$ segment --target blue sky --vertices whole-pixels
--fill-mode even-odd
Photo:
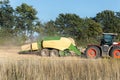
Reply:
[[[45,22],[50,20],[52,20],[50,19],[55,20],[56,17],[61,13],[74,13],[78,15],[82,18],[89,17],[94,17],[97,13],[102,11],[105,10],[112,10],[116,12],[116,11],[120,11],[120,0],[10,0],[11,7],[12,5],[15,9],[16,6],[20,6],[22,3],[26,3],[32,6],[36,9],[38,13],[37,15],[39,19],[41,22]]]

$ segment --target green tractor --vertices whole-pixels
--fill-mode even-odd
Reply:
[[[115,58],[120,58],[120,42],[114,42],[115,38],[117,35],[116,33],[103,33],[103,36],[101,40],[100,45],[88,45],[85,51],[85,54],[87,58],[97,58],[101,57],[108,56]]]
[[[22,52],[29,52],[33,53],[31,52],[35,53],[37,50],[37,54],[41,56],[63,56],[72,55],[76,55],[80,56],[81,54],[80,50],[76,47],[75,42],[72,38],[60,37],[48,37],[44,38],[42,41],[34,42],[36,43],[26,44],[21,46]]]

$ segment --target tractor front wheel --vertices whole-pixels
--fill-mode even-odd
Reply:
[[[111,49],[110,54],[110,56],[114,58],[120,59],[120,46],[115,46]]]
[[[90,46],[86,49],[85,53],[87,58],[95,59],[96,58],[100,57],[100,51],[98,47],[94,46]]]

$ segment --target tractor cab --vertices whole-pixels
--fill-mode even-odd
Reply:
[[[115,33],[103,33],[103,39],[102,37],[100,46],[106,45],[111,46],[113,43],[115,39],[115,37],[118,35]]]

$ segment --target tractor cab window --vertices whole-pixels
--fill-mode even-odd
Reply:
[[[113,37],[113,35],[105,34],[104,33],[103,38],[101,41],[101,45],[109,45],[109,46],[113,44],[114,35]]]

